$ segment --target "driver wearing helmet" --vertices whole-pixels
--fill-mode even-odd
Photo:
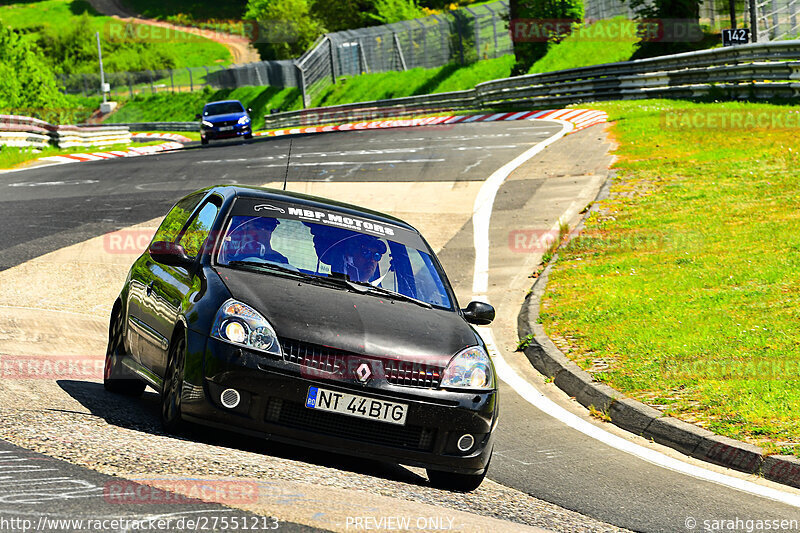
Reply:
[[[352,281],[367,282],[372,282],[380,278],[379,262],[387,250],[386,244],[378,238],[367,235],[361,235],[356,238],[349,239],[347,243],[347,249],[344,256],[344,271]]]

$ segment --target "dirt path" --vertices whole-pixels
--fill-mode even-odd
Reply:
[[[235,64],[249,63],[261,61],[259,54],[252,46],[249,40],[243,37],[204,29],[176,25],[161,21],[141,17],[122,4],[121,0],[88,0],[93,8],[100,13],[105,15],[134,22],[140,24],[145,24],[188,33],[200,36],[219,43],[226,47],[231,53]]]

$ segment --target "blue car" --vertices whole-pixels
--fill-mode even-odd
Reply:
[[[198,114],[196,118],[201,120],[201,142],[204,146],[212,139],[221,139],[243,137],[250,140],[252,136],[251,118],[249,114],[253,109],[245,108],[239,100],[227,100],[225,101],[209,102],[204,106],[202,115]]]

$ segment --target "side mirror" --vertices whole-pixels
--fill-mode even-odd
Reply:
[[[202,114],[198,113],[195,116],[195,118],[196,120],[200,120],[202,118]]]
[[[188,257],[185,250],[181,245],[170,242],[162,241],[156,241],[151,244],[149,251],[151,258],[155,261],[164,265],[188,268],[194,263],[194,260]]]
[[[466,307],[468,308],[462,310],[464,317],[469,323],[477,325],[488,325],[495,319],[495,310],[492,306],[485,302],[473,301]]]

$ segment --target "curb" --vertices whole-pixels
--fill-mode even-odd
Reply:
[[[118,150],[106,152],[78,153],[55,156],[49,156],[40,158],[36,161],[44,161],[62,163],[70,163],[92,161],[125,157],[134,157],[146,155],[151,155],[167,151],[178,150],[183,148],[183,144],[171,141],[157,145],[134,148],[130,148],[126,150]]]
[[[598,381],[560,351],[546,334],[542,325],[538,323],[541,299],[545,291],[549,275],[558,258],[556,253],[536,280],[522,305],[518,318],[518,334],[521,342],[525,339],[531,340],[522,350],[535,369],[549,378],[564,392],[587,408],[594,408],[607,414],[614,425],[637,435],[644,437],[698,459],[749,474],[760,475],[767,479],[800,489],[800,459],[794,456],[766,455],[762,448],[726,437],[672,417],[633,399]],[[607,198],[612,178],[611,174],[594,202]],[[587,212],[570,235],[576,235],[583,229],[584,221],[595,208]]]
[[[194,142],[189,138],[179,134],[152,132],[148,132],[146,133],[138,133],[132,134],[132,140],[146,141],[149,140],[161,140],[161,139],[174,141],[180,143],[185,143]]]
[[[607,114],[602,111],[587,109],[557,109],[537,111],[496,113],[473,115],[453,115],[408,119],[399,119],[350,123],[335,125],[292,128],[255,133],[254,136],[276,136],[358,130],[458,124],[459,123],[484,122],[523,120],[534,119],[557,119],[570,122],[575,126],[573,132],[600,123],[607,122]]]

